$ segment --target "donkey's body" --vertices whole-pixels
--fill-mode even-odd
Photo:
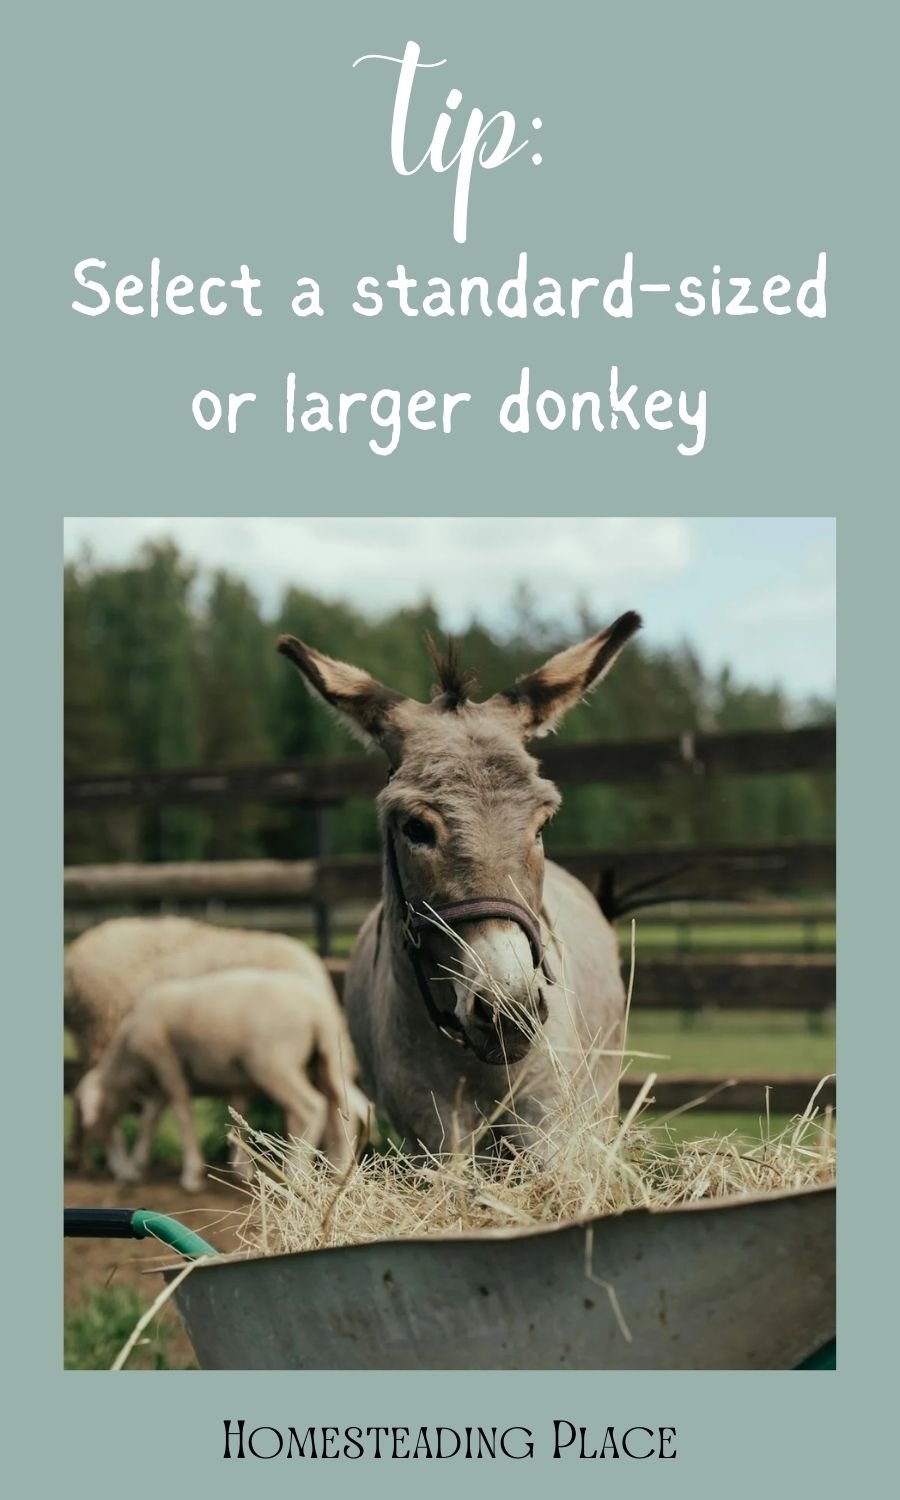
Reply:
[[[553,1116],[563,1088],[592,1093],[613,1115],[616,1110],[624,1013],[624,993],[615,934],[586,886],[549,861],[544,874],[543,928],[557,983],[546,988],[548,1015],[543,1038],[523,1060],[504,1066],[483,1063],[431,1026],[407,956],[390,894],[368,918],[355,945],[345,986],[345,1004],[352,1037],[361,1068],[361,1085],[408,1147],[420,1143],[433,1152],[449,1148],[457,1135],[479,1134],[509,1092],[514,1100],[495,1123],[517,1143],[535,1149],[552,1129]],[[564,1080],[554,1066],[551,1057],[564,1068]]]
[[[641,621],[628,613],[607,630],[551,658],[543,667],[483,703],[473,702],[456,663],[437,660],[441,685],[427,706],[393,692],[363,672],[283,636],[279,648],[294,661],[312,691],[329,703],[362,738],[383,748],[391,771],[378,803],[386,856],[383,903],[365,924],[351,959],[345,994],[350,1029],[362,1068],[364,1086],[408,1146],[441,1151],[492,1129],[533,1150],[547,1143],[560,1119],[559,1103],[588,1096],[612,1117],[616,1109],[625,1002],[614,933],[586,888],[555,865],[545,865],[541,832],[561,799],[525,747],[530,737],[547,732],[606,673]]]

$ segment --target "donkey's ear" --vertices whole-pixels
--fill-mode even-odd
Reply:
[[[379,744],[393,761],[399,750],[399,728],[392,722],[394,710],[405,701],[404,695],[390,690],[363,670],[331,658],[290,635],[281,635],[277,643],[278,651],[292,661],[310,690],[334,710],[354,735],[366,745]]]
[[[518,679],[512,688],[497,696],[494,702],[514,710],[524,737],[545,734],[554,729],[566,712],[605,676],[628,641],[642,624],[640,614],[630,611],[621,616],[606,630],[553,656],[539,669]]]

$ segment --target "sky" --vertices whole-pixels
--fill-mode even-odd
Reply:
[[[486,626],[503,629],[511,620],[511,600],[517,584],[528,583],[543,616],[572,629],[581,602],[602,622],[631,607],[644,615],[646,645],[671,646],[688,639],[711,670],[727,664],[741,682],[781,686],[794,698],[835,695],[835,524],[833,518],[614,518],[349,518],[71,517],[64,522],[66,559],[78,559],[88,547],[95,563],[118,564],[130,559],[144,539],[170,537],[207,573],[223,567],[248,582],[268,614],[275,614],[284,587],[295,584],[329,598],[346,598],[373,615],[431,596],[449,630],[462,629],[475,614]]]

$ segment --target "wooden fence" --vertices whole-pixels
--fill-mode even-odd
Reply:
[[[636,849],[607,848],[601,852],[554,852],[553,857],[585,883],[605,905],[619,901],[640,903],[643,893],[667,900],[731,898],[744,901],[799,892],[834,889],[835,857],[834,844],[782,841],[758,846],[666,846]],[[365,899],[376,900],[381,890],[382,864],[380,855],[296,860],[256,860],[70,866],[64,873],[64,893],[67,904],[101,905],[126,901],[149,904],[178,901],[289,899],[295,901],[330,904]]]
[[[759,774],[834,770],[835,760],[835,730],[828,726],[783,731],[751,731],[603,742],[551,743],[541,747],[539,754],[544,773],[564,787],[602,782],[626,783],[653,780],[672,774]],[[231,767],[133,771],[128,773],[66,779],[64,810],[250,802],[291,802],[314,806],[337,805],[353,797],[372,797],[384,784],[384,766],[378,757],[352,756]]]
[[[216,769],[194,768],[69,779],[65,787],[66,811],[144,806],[291,802],[316,809],[320,855],[310,859],[73,866],[65,870],[66,915],[86,921],[106,910],[203,910],[211,903],[235,904],[238,912],[264,907],[276,917],[301,903],[313,911],[319,951],[330,955],[332,909],[339,904],[371,902],[381,891],[381,860],[378,856],[329,857],[327,810],[353,797],[372,797],[384,783],[383,767],[373,758],[350,756],[333,759]],[[553,853],[553,857],[586,883],[607,911],[637,910],[655,902],[717,901],[731,904],[736,923],[777,899],[783,916],[802,911],[783,899],[835,891],[835,845],[788,840],[747,846],[666,846]],[[552,744],[541,750],[542,769],[564,787],[595,782],[637,782],[690,774],[757,774],[834,770],[836,733],[830,726],[789,731],[736,733],[605,743]],[[634,1004],[689,1013],[709,1007],[738,1010],[789,1010],[821,1015],[835,1004],[834,953],[756,953],[735,955],[641,956]],[[653,1086],[657,1106],[674,1110],[700,1099],[710,1108],[758,1111],[765,1107],[764,1080],[744,1076],[739,1080],[668,1075]],[[804,1108],[818,1080],[806,1075],[777,1080],[770,1108],[791,1113]],[[343,982],[343,961],[328,959],[339,988]],[[629,1103],[641,1080],[626,1080],[623,1097]],[[834,1102],[831,1084],[821,1102]]]

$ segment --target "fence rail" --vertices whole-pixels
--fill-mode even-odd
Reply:
[[[718,941],[716,946],[723,952],[740,950],[751,933],[754,949],[761,931],[770,952],[779,944],[789,952],[802,948],[807,951],[830,950],[832,945],[829,934],[836,921],[834,900],[806,900],[796,900],[711,903],[662,902],[638,914],[639,928],[644,937],[660,928],[675,928],[678,951],[694,951],[696,934],[715,934],[726,928],[741,931],[733,942]],[[182,914],[195,916],[218,925],[287,932],[296,936],[311,936],[317,931],[313,908],[288,899],[259,902],[233,902],[212,898],[182,898],[166,905]],[[332,926],[334,939],[353,940],[372,907],[371,900],[336,904]],[[103,914],[96,906],[68,906],[64,915],[64,935],[68,942],[96,923]],[[134,903],[111,903],[108,911],[120,914],[134,908]],[[781,931],[786,928],[799,933],[799,940],[786,942]],[[628,941],[628,926],[620,927],[622,941]]]
[[[249,802],[293,802],[313,806],[339,803],[349,798],[373,796],[384,783],[384,768],[378,760],[358,755],[228,767],[198,767],[169,770],[145,770],[65,780],[65,811],[86,809]],[[789,730],[697,734],[618,741],[554,743],[538,751],[544,772],[564,786],[604,782],[646,781],[681,772],[757,774],[833,770],[835,763],[835,730],[831,725]]]
[[[701,895],[708,899],[732,896],[744,899],[835,888],[835,851],[833,843],[783,842],[754,846],[670,846],[554,855],[559,863],[583,880],[604,903],[650,891],[668,901]],[[187,900],[262,900],[280,898],[327,903],[377,898],[381,891],[382,865],[380,855],[296,860],[256,860],[130,864],[74,865],[65,869],[64,890],[66,904],[99,905],[125,901],[148,902]]]
[[[701,1009],[824,1012],[834,1007],[836,996],[836,967],[834,953],[808,954],[744,954],[723,958],[694,954],[688,959],[641,957],[636,970],[633,1003],[642,1008],[693,1011]]]
[[[693,954],[690,959],[673,957],[640,959],[636,971],[632,1004],[638,1008],[689,1011],[712,1007],[725,1010],[775,1010],[822,1012],[835,1006],[835,955],[824,953],[812,955],[757,954],[720,958]],[[338,993],[341,997],[349,960],[329,958],[326,963]]]

